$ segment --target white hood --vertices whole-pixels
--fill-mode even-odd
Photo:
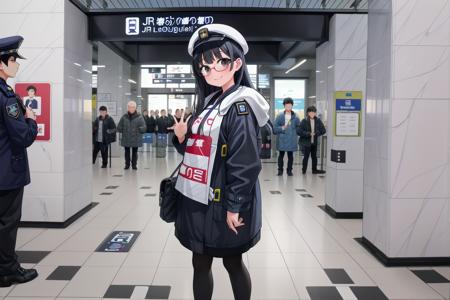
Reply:
[[[259,126],[262,127],[268,122],[269,118],[269,112],[270,106],[264,97],[255,90],[251,88],[245,86],[241,86],[235,91],[226,97],[219,106],[220,111],[218,112],[222,115],[225,115],[235,102],[236,103],[245,100],[251,108],[257,119]]]

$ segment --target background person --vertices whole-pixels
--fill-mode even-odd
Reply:
[[[277,117],[275,121],[273,130],[277,137],[277,150],[279,151],[278,162],[278,176],[282,176],[283,174],[284,156],[286,151],[288,156],[287,173],[288,176],[293,176],[292,170],[293,166],[293,152],[298,150],[297,134],[296,129],[299,125],[300,121],[292,109],[294,103],[292,98],[286,98],[282,101],[285,109],[284,112],[280,113]]]
[[[93,127],[93,145],[94,143],[93,152],[93,164],[95,164],[98,153],[101,152],[102,160],[102,168],[106,168],[108,163],[108,148],[110,144],[116,141],[116,125],[113,119],[108,115],[106,106],[101,106],[99,109],[99,115],[94,122]]]
[[[121,142],[121,146],[125,148],[125,170],[129,169],[131,163],[133,170],[137,170],[138,151],[138,147],[142,147],[143,143],[142,140],[142,136],[146,131],[146,126],[144,118],[136,111],[137,104],[133,101],[129,101],[127,106],[128,112],[122,116],[117,127],[117,131],[122,134]],[[132,151],[132,156],[130,159],[130,148]]]
[[[302,173],[305,174],[307,169],[309,157],[311,154],[312,164],[312,174],[322,174],[326,171],[317,170],[317,147],[318,137],[326,133],[325,127],[320,119],[316,115],[317,109],[313,106],[307,107],[307,114],[306,118],[302,120],[299,127],[297,128],[297,132],[300,137],[299,142],[302,147],[304,156],[303,160],[302,169]]]

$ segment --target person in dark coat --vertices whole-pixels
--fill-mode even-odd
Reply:
[[[21,216],[24,187],[30,183],[30,176],[27,152],[27,148],[31,146],[37,137],[38,131],[35,114],[30,107],[25,107],[21,99],[6,82],[8,78],[15,78],[19,65],[16,59],[23,59],[18,50],[23,40],[22,36],[14,36],[0,39],[0,287],[8,287],[14,284],[28,282],[38,277],[38,272],[34,269],[25,269],[21,267],[15,250],[16,246],[17,234]]]
[[[166,114],[166,112],[163,108],[160,112],[161,114],[156,123],[157,123],[157,134],[166,134],[169,132],[170,122],[169,118]]]
[[[153,109],[150,113],[150,116],[147,110],[144,110],[143,113],[143,117],[145,121],[146,125],[146,133],[155,133],[156,121],[154,117],[154,113]]]
[[[287,176],[293,176],[292,170],[293,168],[293,153],[298,150],[297,136],[296,129],[300,122],[294,111],[292,111],[293,103],[293,98],[286,98],[282,101],[285,108],[283,112],[278,115],[275,121],[273,130],[277,137],[277,150],[279,151],[278,164],[278,177],[283,175],[284,155],[287,151],[288,160],[287,169]]]
[[[144,119],[136,110],[137,105],[135,101],[130,101],[127,106],[128,108],[128,112],[122,116],[117,127],[117,131],[122,134],[121,142],[121,146],[125,148],[125,170],[129,169],[130,165],[130,161],[132,166],[133,170],[137,170],[137,165],[138,155],[137,153],[138,147],[142,147],[143,143],[142,140],[142,136],[146,131],[146,125]],[[131,160],[130,157],[130,150],[132,150],[132,155]]]
[[[259,129],[269,121],[269,104],[252,86],[244,56],[248,49],[247,43],[241,34],[230,26],[219,24],[211,24],[199,28],[192,36],[189,45],[189,54],[193,56],[194,73],[198,90],[197,106],[191,118],[184,120],[184,113],[174,127],[175,134],[173,142],[179,153],[183,154],[183,161],[177,179],[176,188],[181,194],[175,226],[175,234],[182,245],[193,252],[193,261],[194,273],[193,286],[195,299],[211,299],[213,290],[213,281],[211,267],[213,257],[221,257],[225,267],[229,274],[235,299],[250,300],[251,290],[251,281],[250,276],[242,260],[242,255],[254,246],[260,239],[262,222],[261,201],[261,194],[258,176],[261,171]]]
[[[156,122],[155,113],[152,109],[150,112],[149,119],[150,120],[146,123],[147,127],[147,132],[150,133],[155,133],[156,129]]]
[[[116,125],[113,119],[107,113],[107,107],[102,105],[99,109],[100,116],[94,121],[93,128],[93,164],[95,164],[99,152],[101,152],[102,160],[102,168],[106,168],[108,163],[108,148],[110,144],[116,141]]]
[[[311,154],[312,164],[312,174],[322,174],[326,171],[317,170],[317,147],[318,137],[326,133],[325,127],[320,119],[316,115],[317,109],[313,106],[307,107],[307,115],[305,119],[304,118],[297,128],[297,134],[300,136],[299,141],[300,144],[303,149],[304,155],[302,169],[302,173],[305,174],[307,169],[309,157]]]

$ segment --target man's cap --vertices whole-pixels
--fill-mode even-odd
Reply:
[[[230,26],[222,24],[210,24],[201,27],[195,31],[191,38],[189,42],[188,48],[188,52],[191,57],[195,49],[199,46],[207,42],[223,40],[227,38],[235,42],[242,48],[244,55],[248,52],[248,45],[245,39],[241,33],[234,28]]]
[[[11,54],[16,54],[18,58],[25,59],[24,57],[19,54],[18,50],[23,41],[23,37],[21,36],[10,36],[12,37],[1,38],[0,41],[0,56]]]

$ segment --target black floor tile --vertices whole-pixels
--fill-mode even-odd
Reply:
[[[140,187],[140,189],[151,189],[151,187],[149,186],[144,186]]]
[[[118,175],[113,175],[113,177],[123,177],[123,175],[117,174]]]
[[[307,190],[305,189],[295,189],[296,191],[301,192],[307,192]]]
[[[46,280],[68,280],[68,281],[72,280],[81,267],[79,266],[58,266],[47,278]]]
[[[119,187],[120,186],[108,186],[104,189],[115,189]]]
[[[310,296],[311,300],[343,300],[343,299],[336,287],[306,287],[307,291]]]
[[[100,193],[100,195],[111,195],[114,193],[108,192],[102,192],[104,193]]]
[[[389,300],[383,292],[377,287],[367,287],[355,286],[351,286],[350,288],[355,296],[356,296],[358,300]]]
[[[146,197],[154,197],[157,195],[154,193],[149,193],[144,195]]]
[[[417,276],[423,281],[428,284],[435,283],[450,283],[450,281],[443,276],[439,273],[434,270],[412,270],[413,273]]]
[[[279,191],[270,191],[271,194],[281,194],[281,192]]]
[[[44,259],[47,255],[51,253],[52,252],[46,251],[16,251],[18,258],[19,263],[36,264],[37,264]]]
[[[310,194],[301,194],[301,197],[306,198],[312,198],[314,197]]]
[[[134,290],[135,286],[131,285],[110,285],[104,296],[104,298],[131,298],[131,296]]]
[[[169,299],[171,288],[170,286],[150,286],[147,294],[145,298],[146,299]]]
[[[353,280],[350,277],[344,269],[324,269],[324,270],[332,283],[335,284],[354,284]]]

